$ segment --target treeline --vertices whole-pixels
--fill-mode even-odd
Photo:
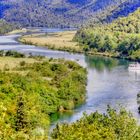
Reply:
[[[67,124],[67,123],[59,125],[54,129],[52,135],[53,139],[60,140],[81,140],[79,139],[88,140],[117,140],[121,139],[122,140],[126,140],[130,139],[131,140],[135,140],[140,139],[140,127],[136,121],[133,117],[131,117],[133,116],[124,109],[119,110],[121,111],[117,111],[109,107],[108,108],[106,114],[103,114],[96,112],[89,115],[85,114],[84,115],[80,120],[71,124]]]
[[[10,140],[21,139],[28,139],[32,140],[38,139],[40,140],[47,139],[48,135],[48,131],[50,122],[50,117],[53,113],[66,111],[74,109],[78,105],[84,103],[86,98],[86,70],[80,66],[76,63],[71,61],[66,61],[62,59],[47,59],[40,56],[37,57],[29,56],[33,58],[23,58],[23,56],[17,58],[17,54],[15,55],[16,62],[20,60],[19,64],[15,63],[12,64],[12,68],[8,65],[4,59],[9,59],[3,55],[2,62],[6,64],[0,68],[0,139]],[[8,53],[12,61],[13,51],[12,53]],[[32,62],[29,60],[32,59]]]
[[[75,37],[75,40],[79,42],[83,47],[84,51],[88,52],[89,53],[100,53],[109,54],[116,57],[123,57],[134,60],[138,60],[140,61],[140,21],[139,13],[140,15],[140,9],[139,9],[125,18],[120,18],[113,22],[109,24],[103,25],[94,25],[93,27],[85,28],[82,29],[78,31]]]
[[[14,29],[19,29],[20,27],[19,26],[15,24],[11,24],[3,20],[0,20],[0,35],[2,35],[11,31],[16,30]]]

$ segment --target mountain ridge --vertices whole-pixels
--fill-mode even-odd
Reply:
[[[125,16],[137,9],[140,5],[140,4],[139,0],[51,0],[53,1],[47,0],[49,1],[43,0],[42,1],[36,0],[19,0],[21,1],[13,0],[2,0],[0,3],[0,10],[1,12],[0,16],[1,18],[7,20],[5,21],[19,23],[23,26],[35,26],[56,27],[78,27],[88,23],[90,21],[91,23],[95,21],[100,22],[110,22],[115,19],[121,16]]]

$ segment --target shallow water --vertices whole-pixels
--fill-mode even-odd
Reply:
[[[31,53],[34,55],[39,55],[56,58],[64,58],[68,60],[72,60],[76,61],[80,64],[85,67],[87,67],[88,72],[87,95],[87,99],[85,104],[76,108],[74,111],[65,113],[63,114],[55,114],[52,116],[53,122],[51,126],[53,126],[50,128],[53,128],[57,122],[72,122],[82,117],[83,112],[91,113],[92,112],[97,110],[100,112],[105,112],[107,105],[111,105],[112,107],[117,108],[120,106],[126,107],[127,109],[133,113],[135,117],[139,119],[138,109],[137,98],[137,93],[140,92],[140,73],[128,71],[128,66],[130,63],[129,61],[116,59],[96,56],[87,56],[79,54],[71,54],[67,52],[58,51],[50,50],[33,46],[27,45],[23,45],[15,41],[14,39],[20,35],[11,35],[9,36],[0,36],[0,50],[18,50],[16,51],[22,52],[26,54]]]

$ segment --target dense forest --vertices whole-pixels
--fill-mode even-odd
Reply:
[[[125,16],[134,11],[140,6],[140,4],[139,0],[59,0],[46,0],[27,0],[13,0],[15,1],[9,0],[4,0],[0,1],[0,10],[1,12],[0,17],[4,19],[9,22],[14,22],[19,23],[23,26],[32,26],[39,27],[37,26],[52,27],[78,27],[82,25],[100,22],[102,23],[107,22],[109,22],[121,16]]]
[[[79,42],[83,47],[84,51],[88,52],[89,53],[102,53],[111,55],[117,57],[123,57],[134,60],[138,60],[140,61],[140,18],[140,9],[138,9],[127,17],[119,18],[111,23],[110,24],[100,25],[94,25],[90,27],[86,28],[84,28],[78,31],[75,37],[75,40]]]
[[[38,139],[40,140],[47,139],[50,120],[51,115],[57,112],[61,112],[70,110],[74,109],[78,105],[84,103],[86,98],[86,70],[80,66],[75,62],[70,61],[66,61],[62,59],[47,59],[40,56],[34,57],[31,54],[28,58],[21,54],[16,52],[10,51],[5,52],[0,50],[0,113],[0,139],[8,140],[23,139]]]
[[[4,34],[16,29],[19,29],[21,27],[19,25],[11,24],[3,20],[0,20],[0,35],[3,34]]]

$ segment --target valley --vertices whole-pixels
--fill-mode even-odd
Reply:
[[[5,140],[98,140],[140,140],[140,135],[140,71],[140,4],[139,0],[40,0],[1,0],[0,3],[0,139]]]
[[[97,110],[101,113],[106,112],[107,106],[109,103],[113,108],[120,109],[119,104],[126,107],[126,109],[132,112],[135,118],[139,118],[137,101],[136,100],[137,94],[139,91],[139,73],[134,73],[128,71],[129,62],[125,60],[121,60],[98,56],[85,56],[81,54],[71,54],[66,52],[51,50],[45,49],[47,48],[36,47],[32,45],[17,44],[16,46],[12,44],[13,40],[16,36],[11,35],[9,36],[3,36],[2,40],[7,42],[7,38],[9,43],[10,44],[0,45],[0,49],[14,50],[23,53],[27,55],[31,54],[37,56],[45,56],[49,57],[52,62],[55,61],[57,62],[61,57],[60,63],[65,61],[61,58],[68,60],[72,60],[77,62],[84,67],[86,67],[88,72],[87,79],[88,77],[88,81],[86,89],[87,91],[85,103],[77,107],[73,110],[69,112],[57,112],[51,115],[51,131],[55,127],[58,122],[60,123],[67,122],[71,123],[76,121],[80,119],[85,111],[89,114]],[[30,63],[30,67],[35,68],[35,66],[32,67],[32,64],[35,65],[44,61],[49,61],[49,59],[40,60],[39,58],[12,58],[1,58],[2,63],[0,65],[8,64],[9,66],[8,68],[16,64],[16,67],[12,73],[17,76],[17,72],[21,75],[26,75],[30,71],[23,72],[27,69],[23,68]],[[26,62],[22,67],[22,69],[17,67],[22,61]],[[59,134],[59,129],[56,131],[54,131],[53,138],[55,139],[54,133],[56,132]],[[43,75],[44,71],[45,70],[41,70],[42,65],[39,69]],[[56,136],[61,139],[62,139],[61,134]],[[37,78],[37,75],[32,77],[33,78]],[[77,134],[75,130],[75,138]],[[50,78],[47,78],[49,83]],[[67,135],[68,134],[72,131],[68,131]],[[68,129],[71,130],[72,126]],[[45,129],[48,131],[50,128]],[[52,56],[54,59],[56,60],[52,60]],[[16,73],[15,69],[19,70],[17,71]],[[65,125],[63,131],[65,131]],[[26,84],[29,86],[31,84]],[[84,84],[79,84],[82,86]],[[7,74],[9,73],[8,69]],[[44,78],[43,80],[47,81]],[[81,88],[79,89],[84,91]],[[133,82],[133,86],[131,86],[132,84]],[[54,106],[54,102],[52,105]],[[73,87],[72,90],[73,93]],[[49,111],[49,109],[46,110]],[[53,99],[54,101],[54,96]],[[78,130],[81,131],[83,130]],[[107,132],[110,133],[112,132]]]

